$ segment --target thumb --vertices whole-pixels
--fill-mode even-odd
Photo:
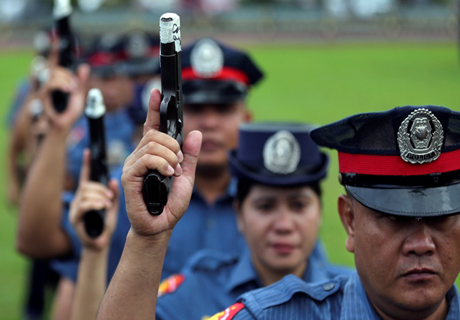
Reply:
[[[90,180],[90,170],[91,172],[90,163],[90,150],[86,148],[87,149],[84,149],[82,164],[82,167],[80,173],[79,185],[83,184],[82,183],[82,182],[86,182]]]
[[[183,150],[184,158],[183,162],[181,164],[183,175],[191,182],[192,186],[194,182],[195,171],[197,164],[202,142],[202,132],[195,130],[188,134],[184,142],[182,150]]]
[[[117,179],[112,178],[109,182],[108,184],[108,188],[113,192],[113,196],[112,201],[114,203],[118,203],[118,200],[120,192],[119,187],[119,183]]]

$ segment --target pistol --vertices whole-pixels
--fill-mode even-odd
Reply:
[[[182,148],[183,140],[183,121],[182,98],[181,61],[181,42],[180,19],[178,15],[173,13],[165,13],[160,18],[160,49],[161,89],[160,122],[160,131],[166,133],[176,139]],[[153,215],[158,215],[162,213],[167,201],[173,183],[174,177],[165,177],[156,170],[150,170],[145,177],[143,187],[143,196],[148,212]]]
[[[58,61],[59,65],[70,70],[74,66],[74,54],[78,47],[76,43],[76,39],[73,34],[70,25],[70,17],[72,10],[70,0],[55,0],[53,12],[55,34],[57,34],[59,39],[59,54]],[[51,96],[53,105],[56,111],[60,113],[66,109],[68,101],[69,94],[58,90],[53,91]]]
[[[90,180],[101,183],[107,186],[109,181],[109,173],[107,164],[104,116],[106,110],[100,90],[94,88],[89,91],[85,110],[85,114],[88,120],[90,137]],[[102,232],[104,227],[105,209],[99,210],[91,210],[85,213],[84,218],[84,223],[85,229],[88,235],[93,238],[98,237]]]

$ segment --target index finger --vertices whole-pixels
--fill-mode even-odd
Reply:
[[[150,94],[149,106],[146,120],[144,124],[143,136],[144,135],[151,129],[159,130],[160,120],[160,113],[161,95],[158,89],[152,89],[151,93]]]
[[[79,186],[83,182],[89,181],[90,177],[90,151],[89,149],[85,149],[83,153],[83,158],[81,170],[80,175]]]
[[[48,62],[50,69],[58,65],[59,63],[59,47],[60,41],[58,38],[54,37],[52,40],[50,54],[49,52]]]

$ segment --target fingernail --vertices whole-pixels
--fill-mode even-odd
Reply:
[[[176,171],[171,167],[173,166],[168,165],[167,169],[167,173],[170,174],[172,174]]]
[[[108,190],[107,189],[106,194],[109,198],[113,198],[114,196],[113,192],[110,190]]]
[[[183,161],[184,157],[182,151],[180,150],[177,155],[179,162],[180,163]]]
[[[180,165],[181,164],[178,164],[175,169],[175,176],[180,176],[182,173],[182,169]]]

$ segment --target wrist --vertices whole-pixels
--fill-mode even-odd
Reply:
[[[150,252],[152,248],[166,248],[169,242],[172,232],[172,230],[168,230],[155,235],[151,235],[147,236],[138,234],[131,228],[128,233],[127,237],[127,241],[133,243],[139,250],[147,249],[148,252]]]

